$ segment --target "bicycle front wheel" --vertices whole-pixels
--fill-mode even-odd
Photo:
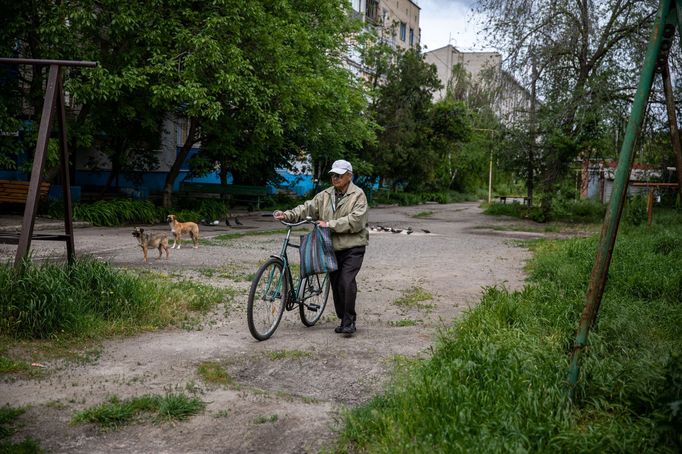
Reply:
[[[309,327],[313,326],[321,317],[328,300],[330,285],[329,274],[317,274],[306,277],[301,284],[302,291],[301,302],[299,305],[300,317],[303,324]]]
[[[271,258],[259,268],[252,283],[248,298],[247,313],[247,319],[249,330],[253,337],[260,341],[267,340],[276,330],[281,320],[287,297],[287,284],[283,270],[283,262],[277,258]]]

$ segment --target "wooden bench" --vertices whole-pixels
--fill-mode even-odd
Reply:
[[[0,203],[17,203],[24,204],[27,198],[29,189],[29,181],[0,180]],[[46,200],[49,192],[50,184],[49,182],[41,182],[39,188],[40,200]]]
[[[498,196],[497,198],[501,204],[506,204],[507,200],[508,199],[509,199],[511,203],[518,203],[519,200],[522,200],[524,205],[528,205],[529,203],[529,198],[525,196],[513,196],[505,195],[501,196]]]
[[[267,196],[267,187],[262,186],[237,185],[231,184],[224,186],[220,184],[204,183],[181,182],[179,192],[183,195],[217,194],[226,196],[229,201],[234,203],[239,202],[248,204],[250,206],[255,202],[257,209],[260,209],[261,200]]]

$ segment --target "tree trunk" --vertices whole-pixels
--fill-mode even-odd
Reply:
[[[167,209],[171,208],[172,202],[172,192],[174,183],[179,173],[182,164],[187,157],[192,146],[198,142],[197,135],[198,122],[196,118],[191,118],[188,135],[169,172],[166,178],[163,195],[163,207]]]
[[[536,95],[537,81],[539,77],[533,51],[531,50],[532,56],[532,71],[531,94],[529,120],[529,132],[530,140],[528,144],[527,155],[527,171],[526,182],[527,190],[528,206],[532,206],[534,186],[534,153],[536,141]]]
[[[661,65],[661,74],[663,82],[665,98],[671,137],[673,151],[675,156],[676,168],[676,172],[678,183],[678,192],[682,202],[682,145],[680,139],[672,88],[669,71],[669,66],[667,61]]]

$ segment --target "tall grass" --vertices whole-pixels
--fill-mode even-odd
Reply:
[[[76,220],[89,222],[96,226],[114,226],[132,224],[152,224],[160,222],[164,216],[163,210],[158,208],[151,202],[147,200],[119,199],[114,200],[104,200],[89,204],[78,204],[74,206],[73,215]]]
[[[94,336],[110,332],[133,331],[149,327],[158,327],[180,322],[186,318],[187,311],[202,310],[229,299],[229,291],[185,282],[174,283],[155,275],[129,272],[111,267],[108,263],[85,257],[69,265],[50,263],[36,264],[27,260],[20,269],[16,270],[7,264],[0,266],[0,287],[3,291],[0,295],[0,334],[21,338],[48,338],[58,336]]]
[[[621,235],[614,252],[608,285],[603,299],[597,328],[590,334],[588,351],[582,357],[580,380],[575,404],[569,404],[566,385],[570,351],[583,304],[596,246],[595,238],[539,243],[535,246],[536,257],[529,267],[530,281],[521,291],[513,292],[498,288],[487,288],[480,304],[440,336],[433,357],[398,372],[388,391],[368,404],[347,414],[337,451],[398,452],[679,452],[682,447],[682,253],[676,240],[682,237],[680,218],[678,214],[665,225],[657,224],[650,228],[629,226]]]

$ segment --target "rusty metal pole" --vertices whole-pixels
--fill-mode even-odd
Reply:
[[[573,348],[568,378],[570,399],[573,399],[579,375],[579,356],[587,344],[589,331],[596,319],[604,290],[621,215],[627,193],[627,188],[634,156],[634,144],[640,133],[662,43],[665,35],[670,39],[674,35],[675,25],[666,22],[670,14],[672,0],[661,0],[648,47],[625,135],[614,180],[614,186],[603,223],[595,260],[590,279],[584,308]]]

